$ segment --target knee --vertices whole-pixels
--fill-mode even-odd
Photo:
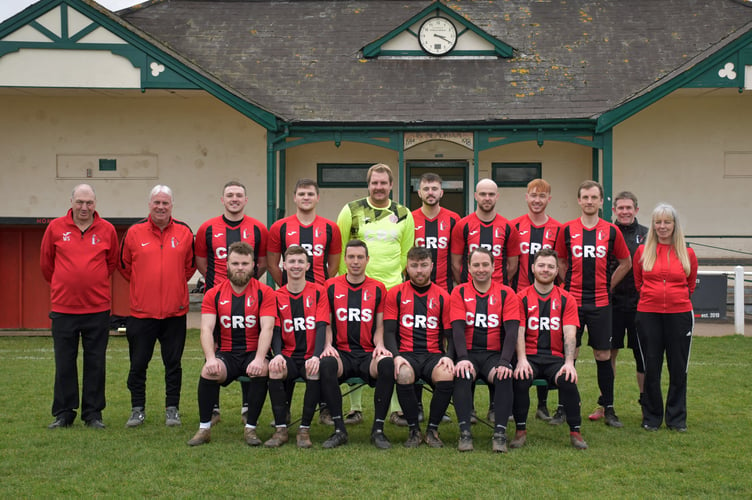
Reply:
[[[609,350],[594,350],[594,356],[596,361],[609,361],[611,358],[611,351]]]
[[[399,371],[397,375],[397,383],[402,385],[407,384],[413,384],[415,380],[414,373],[412,369],[409,365],[401,365]]]

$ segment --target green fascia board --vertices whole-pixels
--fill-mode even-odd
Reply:
[[[57,42],[0,42],[0,57],[23,48],[50,48],[68,50],[106,50],[129,59],[134,66],[141,69],[142,90],[153,89],[202,89],[251,119],[268,130],[278,130],[281,120],[272,113],[252,104],[234,92],[190,67],[168,52],[156,46],[81,0],[43,0],[0,24],[0,39],[22,27],[31,24],[41,15],[60,5],[72,8],[93,21],[98,26],[85,28],[90,32],[101,26],[125,41],[130,45],[118,44],[85,44],[77,43],[78,35],[72,39],[62,39]],[[165,70],[159,81],[151,75],[149,67],[152,62],[163,65]],[[66,9],[62,9],[62,16],[66,15]]]
[[[343,142],[353,142],[367,144],[385,148],[396,151],[400,151],[403,146],[401,132],[390,131],[374,132],[343,128],[335,130],[315,130],[299,131],[291,130],[282,137],[281,140],[274,141],[274,146],[275,150],[280,151],[307,144],[323,142],[332,142],[338,147]]]
[[[601,133],[612,128],[642,110],[648,107],[672,92],[681,88],[698,88],[698,83],[708,78],[709,74],[715,70],[716,74],[728,61],[735,62],[735,68],[736,74],[735,85],[721,85],[713,84],[706,88],[738,87],[743,90],[744,62],[748,64],[752,63],[752,25],[745,34],[691,67],[682,73],[661,84],[648,92],[633,99],[627,101],[615,108],[602,114],[597,120],[596,132]]]
[[[432,12],[442,13],[478,35],[493,45],[494,49],[492,55],[504,58],[511,58],[514,52],[514,48],[498,39],[490,35],[442,3],[437,1],[423,9],[418,13],[384,36],[368,44],[362,50],[364,58],[373,58],[384,55],[416,55],[425,56],[426,54],[421,51],[415,53],[403,54],[393,54],[397,51],[381,51],[381,46],[403,32],[408,31],[411,26]],[[478,52],[473,52],[468,55],[479,55]],[[454,51],[451,55],[457,55]],[[480,55],[486,55],[485,52]],[[409,32],[417,36],[411,31]]]

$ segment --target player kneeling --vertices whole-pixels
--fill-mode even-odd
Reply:
[[[559,397],[563,404],[570,431],[570,443],[577,449],[586,449],[588,445],[581,436],[580,398],[577,386],[577,373],[574,365],[576,344],[576,330],[579,325],[577,303],[570,294],[554,284],[558,271],[558,258],[555,251],[545,248],[535,254],[533,266],[534,284],[519,292],[523,320],[520,325],[517,340],[517,363],[514,373],[514,394],[513,413],[516,426],[515,438],[510,442],[510,448],[520,448],[525,444],[527,436],[526,421],[530,405],[529,390],[534,378],[541,378],[558,387]]]

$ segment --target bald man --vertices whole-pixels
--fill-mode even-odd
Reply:
[[[77,361],[79,337],[83,348],[83,382],[81,404],[81,416],[86,426],[95,429],[103,429],[102,412],[105,406],[105,386],[106,350],[108,342],[111,301],[110,277],[116,268],[118,256],[118,239],[113,225],[101,218],[96,211],[96,197],[93,187],[87,184],[79,184],[72,190],[71,207],[65,216],[53,220],[46,229],[41,245],[40,266],[45,280],[50,284],[52,332],[55,360],[55,379],[52,411],[55,421],[47,427],[53,429],[72,426],[79,404]]]

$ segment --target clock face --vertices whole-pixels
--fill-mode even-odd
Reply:
[[[456,43],[457,33],[455,26],[449,19],[440,17],[434,17],[426,20],[421,26],[419,30],[419,39],[422,49],[430,55],[445,55],[453,49]]]

